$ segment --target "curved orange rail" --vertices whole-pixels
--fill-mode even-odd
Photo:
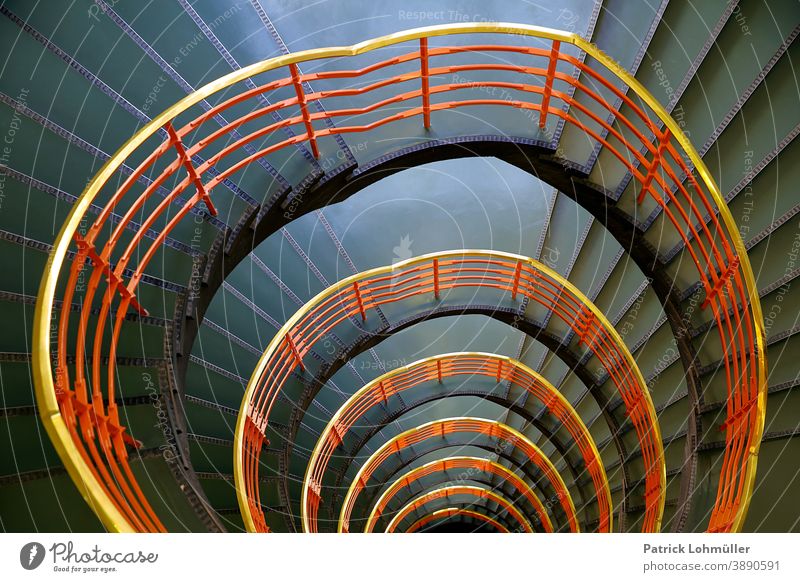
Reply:
[[[441,304],[453,290],[490,291],[498,295],[484,301],[520,300],[524,297],[544,307],[571,329],[601,363],[624,402],[639,442],[645,469],[645,514],[642,528],[647,532],[658,531],[663,510],[666,485],[662,443],[656,415],[644,380],[621,339],[607,320],[574,286],[546,266],[525,257],[492,251],[451,251],[416,258],[349,277],[325,290],[306,304],[283,327],[269,345],[252,376],[241,408],[237,434],[241,435],[241,457],[236,453],[235,459],[243,465],[240,495],[246,495],[248,507],[256,522],[264,524],[259,500],[258,475],[259,457],[271,409],[279,393],[297,370],[304,371],[303,358],[319,343],[342,326],[351,326],[353,318],[366,321],[377,307],[404,303],[418,305],[421,297]],[[315,485],[310,489],[312,496],[318,496],[319,483],[314,480]]]
[[[192,213],[216,214],[211,194],[254,161],[306,141],[317,155],[320,143],[338,134],[360,133],[404,119],[420,117],[425,128],[435,124],[435,113],[449,109],[486,105],[535,111],[540,127],[553,115],[581,130],[590,139],[603,145],[642,185],[639,201],[648,196],[664,209],[664,216],[686,244],[717,328],[729,394],[725,430],[726,447],[709,531],[740,529],[754,482],[756,457],[763,427],[766,378],[763,323],[753,275],[733,219],[701,158],[660,104],[637,82],[606,55],[577,35],[530,26],[499,23],[471,23],[417,29],[348,47],[310,51],[264,61],[210,83],[162,113],[126,143],[99,172],[76,203],[58,237],[39,290],[33,350],[37,399],[45,426],[73,479],[110,529],[162,532],[164,528],[142,492],[129,465],[129,450],[139,445],[121,423],[116,403],[116,357],[121,328],[130,311],[147,313],[136,294],[151,262],[174,231]],[[300,76],[296,62],[356,55],[390,45],[413,42],[407,53],[357,69],[324,71]],[[485,32],[524,35],[551,40],[550,48],[490,44],[428,47],[428,37]],[[416,82],[418,87],[359,107],[337,108],[311,113],[307,103],[368,96],[377,90],[402,87]],[[377,71],[384,77],[356,88],[303,93],[304,82],[359,79]],[[489,80],[478,83],[433,83],[437,79],[470,71],[520,75],[521,82]],[[477,87],[508,89],[520,97],[512,100],[458,98],[462,92]],[[192,106],[227,89],[233,95],[192,119]],[[486,54],[513,54],[530,61],[519,65],[479,61]],[[259,422],[245,429],[254,453],[267,418],[259,409]],[[589,85],[600,84],[631,111],[629,119]],[[592,56],[598,70],[575,56],[561,52],[561,43],[570,43]],[[260,97],[293,86],[297,95],[264,106]],[[266,145],[263,141],[287,126],[300,131],[296,136]],[[134,168],[119,188],[113,185],[114,172],[127,162]],[[75,323],[66,308],[54,319],[58,305],[71,305],[78,299],[83,307]],[[284,67],[285,77],[263,83],[256,75]],[[79,227],[93,204],[100,210],[85,234]],[[254,529],[266,531],[256,496],[253,501]],[[455,55],[479,62],[436,66],[437,62]],[[560,62],[583,72],[577,77],[557,70]],[[232,120],[219,127],[208,123],[223,113]],[[599,115],[580,101],[585,96],[604,111]],[[238,82],[252,77],[257,86],[243,91]],[[415,70],[392,74],[393,67],[419,64]],[[632,91],[631,96],[608,77],[622,79]],[[316,129],[326,118],[346,124]],[[272,113],[285,113],[284,119],[270,123]],[[58,327],[51,353],[51,324]],[[645,486],[652,506],[654,484]],[[667,123],[664,131],[657,129],[656,117]],[[79,285],[88,269],[88,283],[79,291]],[[612,113],[620,129],[605,120]],[[575,92],[561,91],[555,82]],[[140,225],[133,220],[146,215]]]
[[[529,533],[534,533],[531,525],[521,512],[510,502],[497,494],[484,488],[472,486],[451,486],[438,489],[424,494],[413,500],[400,510],[387,526],[386,533],[393,533],[400,523],[413,512],[431,502],[443,498],[448,498],[452,495],[466,495],[473,496],[479,499],[487,499],[495,502],[511,515],[520,526],[520,530]],[[414,523],[406,532],[411,533]]]
[[[432,461],[411,471],[393,483],[381,496],[370,514],[369,519],[365,528],[365,533],[372,533],[379,519],[388,505],[398,492],[405,488],[409,488],[411,484],[427,476],[440,472],[462,469],[467,471],[467,478],[475,473],[493,473],[508,482],[533,506],[545,532],[552,533],[553,529],[551,520],[543,504],[523,479],[504,466],[484,458],[466,457],[451,457],[439,460]]]
[[[470,517],[489,524],[501,533],[510,533],[506,527],[491,517],[479,512],[462,508],[453,507],[436,511],[423,517],[409,527],[405,533],[413,533],[436,520],[445,519],[455,516],[463,516]]]
[[[401,433],[380,447],[363,465],[354,479],[344,499],[339,520],[339,532],[349,532],[349,523],[360,493],[365,490],[372,475],[386,460],[403,450],[432,438],[443,437],[450,434],[465,433],[480,434],[498,440],[499,446],[518,449],[534,464],[540,469],[555,491],[559,502],[566,515],[570,531],[576,533],[579,529],[576,512],[571,496],[558,472],[547,457],[525,436],[508,426],[498,422],[479,418],[451,418],[429,422]]]
[[[307,467],[301,506],[305,531],[316,532],[320,495],[309,493],[322,489],[324,475],[331,457],[349,431],[368,411],[386,401],[394,395],[428,382],[441,382],[447,378],[461,376],[482,376],[510,382],[522,388],[542,403],[545,407],[567,430],[577,445],[594,485],[599,515],[598,532],[611,532],[613,515],[612,502],[606,474],[597,448],[586,427],[570,404],[546,379],[518,361],[494,354],[480,353],[454,353],[424,359],[391,371],[377,378],[356,393],[338,409],[324,430],[311,455]]]

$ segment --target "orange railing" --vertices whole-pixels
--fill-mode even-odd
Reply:
[[[446,473],[450,471],[460,470],[459,479],[466,480],[483,473],[496,475],[513,486],[521,498],[525,498],[534,509],[544,531],[550,534],[553,530],[552,522],[543,503],[522,478],[505,466],[484,458],[468,457],[448,457],[440,460],[432,461],[414,469],[399,478],[381,495],[370,514],[368,522],[364,529],[365,533],[371,533],[391,501],[401,490],[409,488],[414,483],[424,478],[437,473]]]
[[[349,532],[352,514],[361,493],[366,490],[371,477],[388,459],[404,450],[434,438],[440,438],[459,433],[483,435],[497,441],[498,447],[518,450],[540,470],[555,492],[555,497],[566,515],[568,528],[572,532],[579,532],[579,526],[572,497],[559,473],[547,456],[522,433],[502,423],[479,418],[460,417],[433,421],[408,430],[389,440],[371,455],[358,472],[346,494],[342,506],[338,528],[340,533]],[[391,520],[395,523],[402,511]],[[552,520],[547,519],[544,523],[550,522],[552,528]]]
[[[612,502],[607,478],[600,456],[593,439],[574,409],[558,390],[544,378],[520,362],[503,356],[476,352],[447,354],[428,358],[393,370],[377,378],[358,391],[339,408],[323,431],[308,461],[301,504],[304,531],[317,532],[317,517],[325,471],[332,456],[352,427],[372,408],[386,402],[395,395],[429,382],[442,382],[448,378],[460,376],[482,376],[511,383],[522,388],[542,403],[548,411],[567,429],[577,446],[595,488],[598,508],[598,532],[610,532],[612,527]],[[377,504],[377,517],[371,519],[366,529],[370,530],[375,520],[392,497],[388,496]],[[429,467],[432,472],[453,468],[447,463],[441,467]],[[470,461],[461,458],[461,463]]]
[[[438,499],[447,499],[451,496],[461,495],[474,497],[481,500],[489,500],[496,503],[512,517],[519,525],[520,532],[532,533],[533,529],[530,523],[514,504],[496,493],[480,487],[470,486],[460,486],[456,485],[435,490],[422,495],[410,502],[398,512],[387,527],[386,533],[394,533],[398,525],[407,517],[415,511]],[[407,532],[412,533],[419,526],[416,522],[408,528]]]
[[[415,29],[347,47],[314,50],[278,57],[246,67],[208,84],[166,110],[141,129],[104,165],[74,205],[57,238],[41,284],[35,317],[33,349],[37,400],[43,423],[73,480],[110,530],[160,531],[164,529],[130,471],[128,454],[137,444],[122,425],[115,402],[117,393],[115,367],[122,326],[130,312],[147,313],[136,293],[151,263],[190,213],[216,215],[212,195],[219,195],[220,186],[235,190],[233,180],[248,166],[293,146],[307,143],[316,156],[325,142],[338,135],[366,132],[402,120],[420,116],[425,127],[436,126],[436,112],[466,107],[487,106],[528,110],[537,116],[540,128],[555,117],[580,129],[590,139],[603,145],[642,185],[639,201],[649,196],[664,209],[664,215],[686,245],[717,327],[729,396],[725,423],[726,445],[716,502],[708,529],[716,532],[740,529],[752,490],[765,406],[766,374],[763,324],[755,281],[738,230],[711,176],[694,148],[665,110],[631,75],[578,35],[533,26],[498,23],[469,23]],[[300,74],[297,63],[353,56],[411,42],[405,53],[358,68]],[[507,34],[517,45],[487,44],[430,47],[430,38],[477,33]],[[466,72],[520,76],[520,81],[436,82]],[[515,99],[459,98],[475,87],[510,91]],[[345,81],[351,87],[305,93],[304,83]],[[632,111],[629,120],[591,86],[601,86]],[[255,444],[267,418],[260,410],[258,424],[244,429]],[[59,305],[69,306],[76,300],[84,306],[76,323]],[[562,50],[562,44],[574,45],[593,58],[585,61]],[[262,97],[293,90],[294,95],[266,105]],[[342,98],[367,100],[364,106],[336,108]],[[220,101],[197,116],[197,105],[214,96]],[[529,62],[513,65],[495,58],[513,55]],[[275,137],[284,128],[297,129],[297,135],[281,140]],[[313,114],[307,104],[315,101],[332,105]],[[558,71],[558,64],[581,70],[581,77]],[[371,94],[398,89],[392,96],[370,101]],[[263,524],[244,517],[249,529],[264,530]],[[549,46],[528,46],[526,38],[543,39]],[[115,173],[123,168],[128,177],[118,186]],[[605,112],[598,114],[584,104],[587,99]],[[608,112],[615,116],[617,127],[606,122]],[[324,119],[342,123],[318,128]],[[462,61],[457,64],[443,62],[452,56]],[[659,119],[667,126],[661,132],[654,120]],[[84,234],[81,229],[84,220],[92,224]],[[252,79],[256,87],[246,87],[243,82]],[[267,71],[278,78],[264,81]],[[274,122],[273,113],[286,115]],[[98,211],[93,221],[86,214]]]
[[[353,318],[365,322],[376,309],[405,304],[417,305],[422,300],[442,302],[447,300],[447,294],[468,291],[473,294],[488,291],[494,295],[480,298],[484,303],[488,301],[516,303],[525,297],[550,311],[574,331],[579,339],[597,358],[622,397],[640,443],[645,470],[645,531],[657,531],[663,511],[665,480],[663,450],[655,412],[642,376],[622,340],[605,317],[571,284],[549,268],[531,259],[511,254],[486,251],[452,251],[422,257],[352,276],[323,291],[293,316],[273,339],[259,363],[245,395],[237,429],[242,441],[236,457],[241,464],[243,478],[238,491],[247,508],[263,526],[258,487],[258,461],[272,407],[278,395],[297,370],[304,370],[303,358],[331,334],[351,326]]]
[[[445,519],[456,516],[463,516],[472,518],[479,521],[487,523],[500,533],[509,533],[508,528],[491,517],[479,512],[463,508],[452,507],[436,511],[424,516],[412,524],[406,531],[406,533],[413,533],[418,530],[435,521]]]

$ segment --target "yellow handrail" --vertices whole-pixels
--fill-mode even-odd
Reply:
[[[374,379],[358,390],[334,413],[320,435],[308,461],[304,480],[300,507],[302,524],[305,532],[311,531],[308,512],[309,491],[312,473],[319,459],[322,447],[344,413],[371,390],[394,377],[416,369],[424,367],[427,363],[446,360],[457,360],[467,358],[484,358],[491,361],[500,361],[506,364],[508,369],[517,369],[540,384],[553,398],[557,400],[579,427],[592,451],[602,477],[603,489],[597,492],[598,497],[603,494],[609,509],[609,531],[613,530],[613,504],[607,477],[595,442],[579,415],[569,401],[547,379],[516,359],[501,355],[481,352],[457,352],[428,357],[389,371]],[[380,498],[372,511],[367,527],[374,522],[374,515],[380,503]],[[433,461],[423,467],[441,462]]]
[[[766,405],[766,375],[765,332],[760,302],[751,266],[741,237],[735,222],[708,169],[700,156],[669,113],[633,76],[597,47],[576,34],[532,25],[496,22],[449,24],[418,28],[387,35],[350,46],[313,49],[268,59],[240,69],[209,83],[160,113],[134,135],[105,163],[73,205],[55,240],[42,276],[34,316],[32,351],[32,369],[39,413],[46,430],[68,472],[82,495],[109,531],[131,531],[130,523],[116,508],[75,447],[58,406],[51,357],[51,325],[54,315],[54,303],[59,275],[67,259],[68,248],[84,216],[102,189],[129,156],[171,120],[212,95],[253,76],[287,65],[320,59],[354,56],[392,45],[422,38],[461,34],[492,33],[512,34],[553,40],[575,45],[623,81],[637,97],[644,101],[672,133],[690,160],[711,195],[738,256],[752,313],[758,359],[757,368],[757,420],[749,457],[744,470],[744,494],[731,526],[732,531],[740,531],[746,515],[754,483],[758,451],[763,430]],[[245,523],[252,527],[252,521],[245,516]]]
[[[494,491],[475,486],[459,486],[457,487],[445,487],[437,489],[421,495],[410,501],[402,508],[397,513],[387,526],[386,533],[393,533],[405,513],[409,511],[416,504],[426,504],[428,499],[437,495],[446,494],[453,490],[453,494],[467,494],[471,493],[477,497],[487,498],[497,503],[513,514],[520,524],[522,528],[532,533],[533,528],[531,523],[513,503]]]
[[[364,463],[352,481],[343,501],[338,523],[338,532],[342,533],[345,528],[345,522],[347,518],[346,511],[356,493],[355,489],[358,483],[362,482],[365,471],[384,451],[388,451],[399,441],[409,436],[419,433],[429,427],[452,422],[463,421],[479,423],[489,426],[496,426],[504,432],[511,435],[514,442],[522,443],[531,450],[537,453],[556,480],[552,485],[557,491],[563,491],[567,503],[572,515],[577,515],[573,500],[560,474],[550,460],[529,438],[519,431],[501,422],[497,421],[471,417],[455,417],[431,421],[404,431],[387,441],[372,454]],[[576,531],[580,531],[578,526],[576,518]]]
[[[641,372],[622,338],[608,319],[575,285],[546,265],[529,257],[497,251],[477,250],[456,250],[419,256],[390,265],[371,269],[348,277],[323,290],[299,309],[276,334],[265,350],[252,373],[243,397],[237,422],[234,440],[234,472],[237,496],[247,531],[257,531],[251,512],[244,483],[244,443],[245,425],[250,402],[266,369],[271,356],[278,348],[286,335],[309,313],[318,305],[341,290],[351,287],[354,283],[390,273],[398,273],[418,265],[430,262],[435,259],[442,261],[456,257],[478,257],[486,259],[502,259],[512,264],[519,263],[529,266],[562,286],[565,293],[570,294],[595,316],[600,326],[609,336],[614,346],[624,359],[640,392],[653,434],[653,445],[656,450],[656,461],[659,466],[659,482],[660,486],[658,507],[656,511],[655,530],[659,532],[664,510],[666,487],[666,473],[661,433],[652,399]]]
[[[412,532],[421,527],[423,522],[429,523],[436,520],[451,517],[454,515],[461,515],[474,518],[492,525],[496,530],[502,533],[509,533],[508,529],[493,518],[479,512],[467,509],[456,507],[447,507],[433,512],[419,519],[408,528],[407,532]]]
[[[428,462],[407,472],[393,482],[383,493],[374,504],[364,529],[365,534],[372,532],[378,518],[377,513],[379,508],[390,493],[398,489],[404,484],[415,481],[418,475],[423,474],[437,466],[442,467],[450,463],[461,461],[472,461],[476,463],[484,463],[492,467],[498,475],[505,476],[506,480],[515,477],[521,482],[523,496],[536,500],[536,506],[543,507],[541,501],[529,485],[515,474],[507,467],[496,462],[484,458],[476,457],[454,456]],[[552,530],[552,523],[549,516],[545,511],[542,515],[546,528]]]

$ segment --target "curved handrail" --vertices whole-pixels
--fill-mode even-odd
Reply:
[[[540,499],[526,482],[509,468],[496,462],[484,458],[461,456],[455,456],[432,461],[410,470],[392,483],[383,493],[373,507],[365,526],[364,533],[371,533],[375,527],[384,510],[398,492],[420,479],[438,472],[446,472],[450,470],[463,469],[470,471],[469,476],[473,472],[492,473],[511,483],[521,496],[528,500],[534,508],[545,532],[549,533],[553,531],[552,521]]]
[[[234,457],[237,494],[247,527],[259,532],[253,517],[263,524],[263,515],[258,498],[258,454],[263,444],[271,408],[278,395],[295,370],[305,371],[303,359],[338,326],[349,324],[354,317],[366,322],[371,313],[382,306],[393,306],[425,296],[440,303],[449,292],[482,289],[510,297],[513,303],[525,297],[549,310],[576,334],[579,339],[603,366],[623,400],[639,441],[645,468],[645,505],[644,531],[658,531],[663,513],[666,488],[666,475],[660,431],[654,407],[643,377],[627,347],[613,326],[597,307],[567,279],[545,265],[528,257],[495,251],[475,250],[457,250],[426,255],[353,275],[327,288],[305,304],[284,324],[267,347],[248,383],[237,423]]]
[[[506,527],[493,518],[482,513],[464,508],[454,507],[450,507],[435,511],[421,518],[411,525],[406,531],[406,533],[412,533],[420,529],[431,522],[441,519],[445,519],[457,515],[461,515],[475,519],[489,524],[501,533],[510,533]]]
[[[579,448],[595,488],[599,512],[598,532],[610,532],[613,526],[613,507],[608,482],[599,452],[588,430],[568,400],[545,378],[517,360],[495,354],[476,352],[460,352],[429,357],[392,370],[376,378],[354,393],[333,415],[320,435],[307,464],[300,507],[304,532],[317,532],[316,514],[320,496],[311,492],[322,489],[323,477],[329,461],[336,448],[341,445],[345,435],[356,422],[373,407],[399,393],[424,383],[461,375],[484,376],[514,383],[542,402],[547,410],[564,425]]]
[[[482,499],[487,499],[495,502],[502,507],[520,524],[520,528],[527,533],[534,533],[532,525],[512,502],[495,492],[481,487],[457,485],[437,489],[421,495],[410,502],[398,511],[386,528],[385,533],[394,533],[396,528],[409,514],[430,502],[442,498],[446,498],[452,495],[470,495]]]
[[[370,478],[374,473],[388,458],[404,449],[435,437],[459,433],[470,433],[487,435],[523,452],[543,473],[555,491],[562,508],[567,517],[570,530],[575,533],[580,531],[575,508],[571,495],[562,478],[550,460],[527,436],[502,422],[473,417],[455,417],[428,422],[405,431],[388,440],[371,455],[361,467],[353,479],[343,500],[338,523],[338,533],[348,532],[350,518],[360,493],[365,489]]]
[[[341,134],[364,131],[399,120],[420,115],[426,128],[431,125],[431,113],[463,106],[485,105],[513,107],[538,113],[541,127],[551,115],[571,124],[608,150],[642,185],[640,200],[650,194],[683,240],[695,266],[718,331],[729,394],[725,433],[726,445],[716,499],[709,526],[710,531],[738,531],[744,521],[753,487],[766,406],[765,332],[758,293],[746,250],[733,218],[701,157],[662,105],[629,73],[580,35],[529,25],[503,23],[462,23],[413,29],[345,47],[307,50],[262,61],[215,80],[166,109],[128,140],[103,166],[77,200],[57,236],[41,281],[34,317],[33,371],[39,414],[72,480],[110,531],[163,530],[128,466],[128,447],[138,445],[121,424],[114,398],[116,347],[129,308],[146,314],[135,293],[150,261],[169,240],[170,233],[192,213],[203,216],[216,214],[210,195],[219,185],[236,191],[229,179],[244,167],[282,149],[306,142],[318,153],[317,142]],[[479,85],[517,91],[540,100],[466,99],[433,103],[430,97],[472,88],[475,83],[430,84],[431,76],[476,70],[521,72],[527,80],[540,78],[543,86],[494,80]],[[420,49],[356,70],[300,75],[295,64],[313,60],[354,56],[414,40]],[[421,88],[364,107],[310,113],[306,102],[359,94],[413,80],[421,80]],[[76,341],[70,330],[69,308],[63,310],[58,324],[53,316],[58,303],[69,306],[76,295],[75,285],[88,260],[93,268],[85,298],[99,297],[101,314],[93,337],[89,337],[89,308],[81,312]],[[551,48],[496,45],[428,47],[428,38],[474,33],[498,33],[551,40]],[[320,79],[353,78],[411,61],[420,63],[419,71],[397,75],[359,88],[303,94],[303,82]],[[449,55],[501,51],[548,59],[548,68],[491,63],[433,67],[428,60]],[[289,76],[235,93],[180,127],[173,127],[172,120],[241,82],[286,66]],[[418,98],[422,104],[363,125],[315,129],[312,122],[332,118],[354,117]],[[574,67],[611,92],[632,111],[636,125],[586,84],[556,69],[559,60]],[[568,92],[553,87],[556,80],[610,112],[629,133],[630,140]],[[576,46],[630,89],[621,88],[578,58],[560,51],[562,42]],[[253,144],[273,131],[289,127],[305,128],[306,132],[256,151]],[[302,112],[240,136],[250,122],[267,119],[273,113],[299,107]],[[265,106],[262,95],[293,85],[298,96]],[[132,221],[156,193],[163,198],[141,225]],[[122,186],[103,198],[119,169],[128,175]],[[236,115],[235,107],[255,103],[248,113],[228,122],[218,114]],[[90,210],[98,213],[87,234],[79,230]],[[163,186],[183,169],[187,175],[171,191]],[[119,245],[124,230],[135,231],[126,247]],[[113,321],[109,348],[104,329],[108,318]],[[231,136],[232,145],[214,150],[225,136]],[[69,345],[75,345],[75,365],[67,359]],[[208,133],[206,124],[212,120],[222,127]],[[197,191],[186,200],[180,197],[191,186]],[[178,208],[171,218],[164,217],[172,204]],[[666,128],[660,131],[650,116],[659,119]],[[230,155],[243,149],[248,154],[242,159]],[[141,151],[160,139],[150,154]],[[253,520],[244,516],[249,529],[256,529]],[[613,144],[601,136],[604,131],[616,140]],[[583,121],[571,115],[571,108],[583,115]],[[144,191],[136,197],[136,184],[144,185]],[[108,361],[108,373],[101,372],[102,361]],[[161,231],[153,230],[159,222],[167,223]],[[82,371],[91,365],[91,373],[85,378]],[[569,107],[551,105],[554,99]],[[110,307],[118,299],[116,314]]]

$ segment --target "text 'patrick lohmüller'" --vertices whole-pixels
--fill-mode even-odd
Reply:
[[[678,543],[680,544],[665,544],[655,545],[645,543],[643,547],[643,553],[648,554],[747,554],[751,551],[749,546],[742,546],[735,543],[720,544],[716,545],[703,544],[699,545]]]

